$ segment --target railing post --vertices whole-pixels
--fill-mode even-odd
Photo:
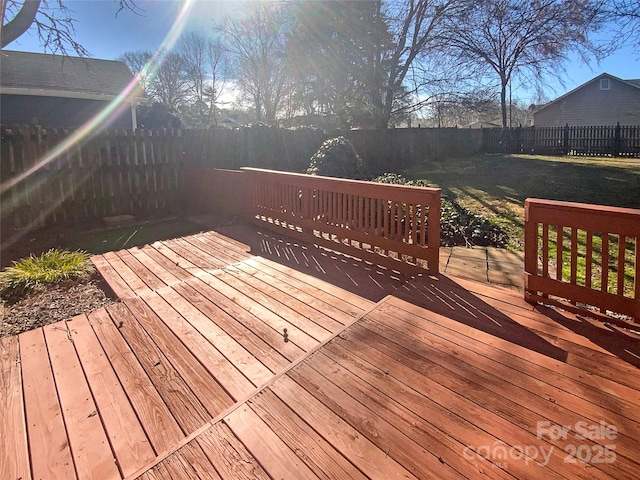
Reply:
[[[439,274],[439,258],[440,236],[441,199],[441,192],[437,191],[437,201],[431,202],[428,215],[429,219],[428,224],[428,243],[427,247],[431,255],[431,261],[429,262],[428,269],[429,273],[435,275]]]
[[[525,241],[524,245],[525,249],[524,254],[524,277],[523,281],[524,287],[524,296],[526,301],[530,301],[528,293],[529,293],[529,281],[530,275],[535,275],[537,272],[537,251],[538,247],[537,230],[537,224],[531,220],[530,203],[530,199],[525,199],[524,220],[524,227]]]

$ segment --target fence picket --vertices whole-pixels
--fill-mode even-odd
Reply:
[[[64,129],[15,126],[9,129],[2,127],[1,155],[2,193],[2,227],[13,228],[37,227],[52,223],[76,224],[112,215],[133,214],[142,218],[173,212],[180,204],[180,173],[182,158],[178,131],[167,131],[155,136],[143,131],[110,130],[72,146],[66,151],[40,165],[54,149],[74,133]]]
[[[581,156],[611,156],[640,157],[640,126],[622,126],[618,124],[607,126],[600,125],[588,126],[540,127],[517,127],[505,129],[495,128],[483,129],[483,151],[487,153],[530,153],[556,155],[561,154],[571,154]]]

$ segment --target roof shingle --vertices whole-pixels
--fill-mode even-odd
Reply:
[[[52,91],[74,92],[85,94],[112,96],[118,95],[134,78],[125,62],[90,58],[68,57],[57,55],[3,50],[0,54],[0,84],[2,88],[15,88]]]

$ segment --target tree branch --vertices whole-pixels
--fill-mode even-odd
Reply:
[[[41,4],[41,0],[25,0],[21,8],[13,19],[5,25],[2,26],[2,30],[0,35],[1,39],[1,49],[15,40],[27,31],[33,23],[37,14]],[[2,21],[4,22],[5,11],[7,7],[6,1],[2,1]]]

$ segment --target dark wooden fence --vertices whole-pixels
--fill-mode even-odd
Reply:
[[[82,224],[110,216],[132,214],[138,218],[151,218],[176,212],[181,207],[182,165],[186,162],[206,167],[233,169],[248,166],[302,173],[308,166],[310,158],[326,139],[341,135],[350,139],[363,159],[369,174],[375,175],[479,151],[482,132],[468,129],[399,129],[383,131],[325,131],[313,128],[281,129],[264,126],[245,127],[233,130],[143,131],[108,130],[87,139],[80,132],[65,129],[15,126],[1,129],[0,173],[2,230],[32,228],[53,224]]]
[[[92,138],[83,138],[77,133],[61,129],[25,128],[15,127],[10,129],[3,128],[0,155],[1,201],[2,207],[1,218],[3,230],[10,229],[34,228],[56,223],[76,224],[116,215],[129,214],[142,218],[164,215],[179,208],[183,157],[179,131],[156,132],[113,130],[104,132]]]
[[[483,129],[483,151],[487,153],[529,153],[553,155],[603,156],[624,157],[640,157],[640,126],[623,126],[619,124],[611,126],[577,126],[551,127],[522,127],[503,129],[499,128]]]
[[[338,130],[326,131],[312,128],[282,129],[262,125],[238,128],[234,130],[192,130],[183,132],[185,157],[198,165],[222,169],[235,169],[247,166],[302,173],[309,165],[309,160],[325,140],[342,135],[350,140],[363,161],[367,173],[373,176],[388,172],[394,172],[435,161],[445,161],[449,158],[475,153],[481,151],[482,133],[479,129],[435,128],[424,128],[373,130]]]

